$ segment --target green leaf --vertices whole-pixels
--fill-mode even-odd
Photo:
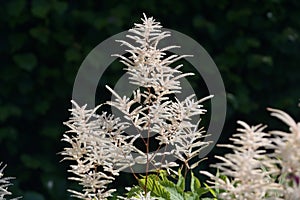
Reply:
[[[185,188],[185,178],[182,176],[181,171],[179,168],[178,173],[178,177],[177,186],[183,190],[184,192]]]
[[[196,193],[192,193],[191,191],[187,191],[189,192],[184,193],[184,199],[187,200],[199,200],[199,195]]]
[[[165,187],[165,188],[169,193],[170,195],[170,199],[173,200],[185,200],[183,195],[178,192],[175,187]]]
[[[205,188],[202,188],[200,182],[198,178],[194,176],[193,171],[191,174],[191,187],[190,185],[192,193],[196,193],[200,196],[199,197],[208,192],[209,191]]]
[[[205,183],[204,184],[205,186],[214,197],[217,198],[217,195],[215,191]]]
[[[171,200],[170,198],[170,194],[159,182],[159,177],[155,175],[148,175],[146,189],[147,187],[147,191],[151,191],[151,195],[153,196],[165,198],[167,200]],[[142,188],[146,187],[145,186],[146,180],[146,176],[145,178],[139,179],[139,183]]]
[[[171,187],[176,188],[177,186],[171,181],[167,179],[163,180],[161,180],[160,183],[162,186],[167,187]]]
[[[34,54],[30,53],[26,53],[22,54],[17,54],[13,56],[13,59],[16,64],[21,68],[27,71],[31,71],[35,66],[36,68],[37,62],[37,60]]]
[[[130,191],[129,190],[127,194],[126,194],[128,198],[130,198],[136,196],[136,194],[140,193],[142,190],[143,189],[139,186],[135,186],[131,188]]]

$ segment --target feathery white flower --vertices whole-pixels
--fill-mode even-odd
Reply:
[[[271,116],[276,117],[285,123],[289,126],[289,132],[280,131],[278,130],[269,132],[276,137],[272,139],[274,143],[275,155],[279,159],[281,168],[281,173],[285,178],[285,182],[283,183],[285,188],[285,199],[290,200],[295,200],[300,198],[300,182],[299,184],[300,178],[300,151],[299,153],[300,145],[300,122],[296,123],[291,116],[281,110],[268,108],[269,111],[271,111]]]
[[[75,162],[69,171],[75,175],[71,179],[79,182],[83,187],[83,192],[70,190],[75,197],[83,199],[105,199],[110,196],[113,190],[107,190],[107,186],[121,170],[129,167],[132,171],[135,164],[146,165],[147,172],[163,168],[169,171],[179,164],[168,160],[170,155],[180,160],[190,169],[196,167],[196,165],[189,166],[189,161],[196,156],[208,143],[202,141],[205,132],[199,127],[199,123],[193,123],[192,117],[203,115],[206,111],[200,103],[212,96],[197,100],[196,96],[192,95],[180,102],[174,95],[181,91],[180,79],[193,74],[189,73],[182,73],[179,69],[182,65],[171,68],[171,64],[188,55],[173,55],[167,56],[166,51],[179,46],[169,46],[159,49],[157,44],[164,38],[170,36],[170,32],[161,30],[161,25],[152,18],[147,18],[144,14],[143,24],[135,24],[134,28],[129,30],[128,38],[134,42],[120,41],[121,45],[127,46],[130,54],[128,58],[122,55],[117,55],[126,66],[126,70],[129,75],[129,82],[138,86],[131,97],[121,96],[107,85],[106,87],[116,99],[105,103],[121,111],[123,116],[117,117],[104,113],[100,115],[95,113],[101,106],[88,110],[85,105],[81,107],[72,101],[74,108],[70,110],[72,117],[65,124],[71,129],[64,134],[62,140],[69,143],[71,147],[66,147],[61,154],[65,156],[64,160],[71,160]],[[153,152],[149,151],[149,140],[152,134],[158,134],[155,138],[159,144],[159,148]],[[133,144],[140,136],[146,148],[146,152],[140,150]],[[152,199],[148,193],[140,196],[146,199]],[[130,125],[135,131],[128,132]],[[158,151],[161,147],[164,151]]]
[[[126,46],[130,49],[126,50],[132,55],[128,58],[121,55],[114,55],[121,58],[121,62],[127,66],[126,70],[130,76],[129,78],[131,81],[130,83],[147,88],[153,88],[156,94],[165,94],[177,92],[181,90],[179,79],[194,74],[192,73],[187,73],[183,74],[179,69],[182,65],[179,65],[174,68],[170,67],[169,65],[189,55],[176,55],[166,56],[166,51],[175,48],[180,48],[177,46],[169,46],[164,48],[158,49],[158,43],[163,39],[170,36],[170,32],[166,31],[162,32],[160,23],[155,21],[153,17],[147,18],[145,14],[144,15],[143,24],[135,24],[134,28],[128,31],[132,34],[126,36],[133,40],[137,45],[121,40],[117,41]]]
[[[114,190],[106,190],[107,185],[115,179],[111,175],[118,175],[119,171],[134,164],[134,160],[130,153],[137,149],[132,145],[136,138],[132,136],[124,135],[124,130],[127,126],[128,123],[120,122],[119,118],[114,118],[114,116],[104,113],[101,115],[95,114],[99,106],[92,110],[86,109],[86,105],[81,107],[72,101],[74,108],[70,109],[72,116],[69,121],[63,123],[71,129],[65,133],[62,140],[69,143],[72,147],[66,147],[61,154],[66,157],[62,160],[72,160],[76,161],[76,164],[72,164],[69,172],[70,172],[77,176],[69,178],[72,180],[79,181],[83,188],[83,193],[77,192],[73,190],[68,190],[72,192],[74,197],[85,199],[95,198],[102,199],[109,197]],[[97,172],[98,168],[103,169],[105,172]]]
[[[250,126],[244,122],[240,121],[237,123],[244,127],[237,130],[240,131],[231,138],[232,144],[218,145],[231,149],[233,153],[226,154],[224,157],[218,156],[215,157],[223,161],[212,166],[220,170],[220,174],[227,176],[225,180],[206,172],[201,171],[201,173],[210,177],[214,182],[209,182],[215,185],[214,187],[225,191],[220,194],[219,198],[223,200],[240,200],[269,199],[268,195],[280,190],[280,185],[275,183],[270,177],[270,175],[276,173],[277,169],[275,165],[275,161],[268,157],[265,148],[271,147],[271,141],[267,138],[268,134],[263,131],[266,126],[259,125],[250,127]]]
[[[158,44],[162,39],[170,36],[170,32],[161,30],[162,26],[151,17],[147,18],[144,14],[143,24],[135,24],[134,28],[129,30],[128,38],[135,41],[131,43],[122,40],[118,41],[123,45],[126,45],[131,56],[127,58],[122,55],[114,55],[121,58],[121,62],[127,66],[126,70],[129,75],[130,83],[137,85],[139,88],[133,92],[133,98],[120,96],[108,86],[107,87],[116,98],[116,99],[107,103],[116,108],[124,114],[123,118],[132,125],[139,135],[146,131],[148,137],[153,134],[157,134],[156,138],[160,145],[172,150],[171,154],[185,163],[189,169],[188,162],[194,157],[199,154],[200,150],[209,144],[202,141],[205,136],[203,131],[198,128],[199,124],[192,122],[192,117],[203,115],[206,111],[201,104],[204,100],[211,99],[212,95],[197,101],[195,94],[187,97],[181,102],[173,94],[180,92],[181,88],[179,79],[194,74],[190,73],[183,73],[179,71],[180,65],[174,68],[169,65],[180,59],[189,56],[185,55],[180,56],[176,55],[167,56],[166,51],[173,48],[180,48],[177,46],[169,46],[159,49]],[[175,163],[169,163],[163,158],[167,155],[170,156],[170,151],[166,150],[164,155],[160,154],[153,154],[151,157],[142,155],[144,163],[151,162],[152,166],[160,167],[175,166]]]

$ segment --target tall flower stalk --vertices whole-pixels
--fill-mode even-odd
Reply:
[[[78,105],[72,100],[71,119],[64,123],[71,129],[63,135],[62,140],[70,144],[62,153],[64,160],[71,160],[75,162],[69,171],[75,175],[69,178],[76,181],[83,186],[82,192],[71,190],[73,196],[82,199],[105,199],[112,195],[113,189],[107,189],[107,185],[112,182],[119,172],[128,168],[135,175],[134,165],[144,165],[146,175],[144,191],[145,199],[150,199],[150,194],[147,190],[147,181],[148,173],[164,169],[175,172],[172,168],[180,166],[175,160],[181,161],[187,171],[195,168],[198,163],[190,165],[190,161],[209,143],[202,141],[205,136],[203,129],[199,125],[201,121],[193,122],[192,117],[203,115],[206,111],[201,104],[205,100],[212,97],[211,96],[198,100],[195,95],[188,96],[183,100],[179,100],[175,94],[181,92],[180,79],[194,74],[190,73],[183,73],[179,70],[183,65],[173,67],[169,65],[189,55],[167,55],[166,51],[179,46],[169,46],[159,49],[158,45],[161,40],[170,36],[170,32],[161,30],[162,26],[152,18],[147,18],[145,14],[141,24],[135,24],[134,28],[129,30],[128,37],[132,42],[120,40],[116,41],[126,46],[130,56],[116,55],[126,67],[125,69],[129,76],[129,82],[137,86],[137,89],[133,91],[132,96],[121,96],[110,87],[106,86],[116,100],[105,102],[122,113],[119,118],[109,113],[96,114],[102,105],[90,110]],[[150,152],[150,140],[153,135],[158,147],[155,151]],[[145,150],[135,146],[136,141],[142,141]]]

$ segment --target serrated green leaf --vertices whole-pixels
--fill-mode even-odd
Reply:
[[[170,198],[170,194],[159,182],[159,177],[155,175],[148,175],[147,182],[147,186],[146,183],[146,178],[139,179],[139,183],[142,188],[144,188],[146,185],[147,191],[150,191],[152,196],[161,197],[166,199],[167,200],[171,200]]]
[[[197,193],[193,193],[190,191],[185,193],[184,194],[184,199],[187,200],[199,200],[199,195]]]
[[[170,199],[173,200],[185,200],[183,195],[178,192],[175,187],[165,187],[165,189],[169,192],[170,196]]]
[[[160,183],[162,186],[167,187],[174,187],[175,189],[176,186],[173,182],[167,179],[163,180],[161,180]]]

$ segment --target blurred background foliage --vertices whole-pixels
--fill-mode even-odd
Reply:
[[[214,1],[208,0],[174,1],[120,1],[116,0],[104,1],[12,0],[1,2],[0,13],[0,54],[1,58],[0,71],[0,160],[8,164],[6,175],[17,177],[11,190],[17,195],[22,195],[25,200],[47,200],[70,199],[66,189],[71,183],[67,182],[67,162],[59,163],[62,157],[56,154],[65,146],[59,141],[66,128],[61,124],[68,119],[73,83],[78,69],[85,56],[100,42],[113,35],[132,27],[134,22],[139,22],[143,12],[150,16],[154,16],[165,27],[179,31],[192,37],[206,49],[217,65],[223,78],[227,92],[228,107],[226,123],[220,142],[226,142],[228,138],[236,129],[236,119],[242,119],[252,124],[272,122],[276,123],[276,120],[271,119],[265,108],[269,106],[286,110],[299,120],[299,110],[297,104],[300,97],[300,55],[299,35],[300,31],[300,1],[296,0],[236,1],[222,0]],[[105,79],[114,80],[113,73]],[[121,179],[118,183],[127,182]],[[114,67],[113,71],[120,71]],[[202,165],[207,167],[207,162]]]

